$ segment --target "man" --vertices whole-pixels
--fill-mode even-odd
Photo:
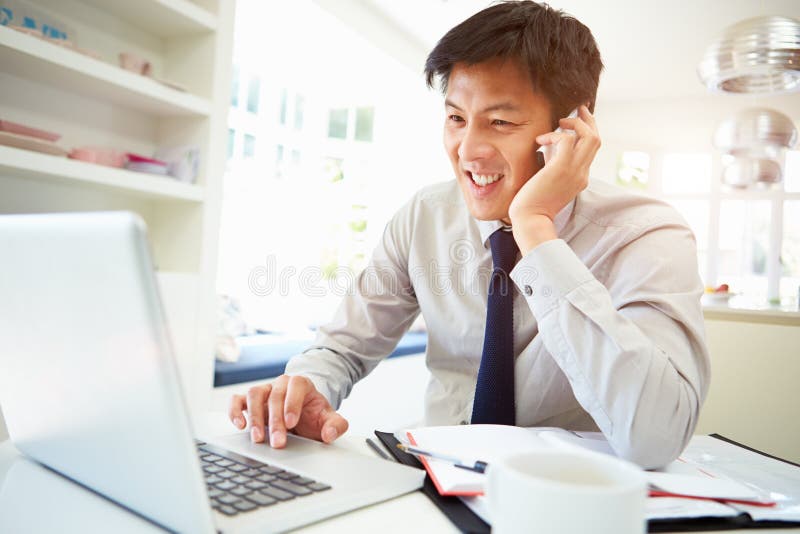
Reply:
[[[370,372],[393,348],[420,312],[428,327],[427,363],[431,376],[425,400],[426,424],[493,423],[602,431],[618,454],[647,468],[662,466],[677,457],[693,433],[709,381],[694,238],[681,217],[664,203],[631,194],[608,184],[588,182],[589,168],[601,142],[592,112],[602,63],[592,33],[581,23],[545,5],[524,1],[498,4],[484,10],[447,32],[429,56],[425,67],[429,87],[438,77],[445,95],[444,143],[457,180],[424,188],[392,218],[368,266],[330,324],[320,329],[313,347],[290,361],[285,376],[231,399],[230,418],[239,429],[246,427],[243,411],[249,412],[252,440],[283,448],[287,430],[330,443],[347,430],[347,423],[335,410],[356,382]],[[536,152],[542,145],[556,150],[545,164]],[[577,117],[560,119],[577,107]]]

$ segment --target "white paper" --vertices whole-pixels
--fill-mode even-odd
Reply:
[[[759,500],[760,496],[756,491],[738,482],[722,478],[713,478],[709,476],[697,476],[658,472],[649,472],[647,475],[648,481],[658,489],[669,493],[723,499],[750,500]]]

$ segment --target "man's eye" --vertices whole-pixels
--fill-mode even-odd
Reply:
[[[463,118],[457,115],[448,115],[448,120],[449,120],[453,122],[463,122]]]
[[[498,119],[496,119],[492,121],[492,124],[498,126],[507,126],[513,124],[509,122],[504,120]]]

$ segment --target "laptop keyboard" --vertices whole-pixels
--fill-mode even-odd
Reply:
[[[214,509],[229,516],[262,508],[330,489],[331,486],[271,465],[198,441],[197,450],[204,473],[210,500]]]

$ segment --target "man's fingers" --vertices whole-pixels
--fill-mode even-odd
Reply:
[[[229,418],[234,425],[241,430],[245,428],[246,422],[243,411],[247,406],[247,401],[245,395],[232,395],[229,405]]]
[[[247,407],[250,417],[251,437],[254,442],[262,442],[265,436],[264,427],[264,408],[267,397],[270,396],[272,385],[266,385],[250,388],[247,394]]]
[[[347,431],[349,424],[346,419],[333,410],[331,410],[324,415],[325,421],[321,430],[321,437],[324,443],[328,443],[332,442]]]
[[[284,418],[284,422],[287,429],[293,429],[299,421],[306,396],[315,388],[308,378],[300,376],[293,376],[289,378],[286,391],[286,395],[283,407]]]
[[[282,375],[275,380],[272,385],[272,391],[267,402],[268,411],[269,438],[270,445],[274,448],[283,448],[286,443],[286,426],[284,420],[284,411],[285,399],[289,377]]]

